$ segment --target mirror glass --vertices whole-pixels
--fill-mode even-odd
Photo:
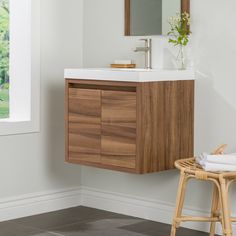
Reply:
[[[189,0],[125,0],[125,35],[130,36],[134,36],[157,35],[165,35],[169,32],[170,28],[168,23],[168,19],[172,16],[174,16],[178,13],[185,12],[189,12]]]

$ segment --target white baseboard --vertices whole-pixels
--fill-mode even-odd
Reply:
[[[0,200],[0,222],[33,215],[79,206],[84,206],[113,212],[145,219],[164,223],[171,224],[173,213],[175,208],[174,204],[154,199],[140,198],[140,197],[113,192],[82,186],[84,187],[79,187],[34,194],[29,194],[13,198],[4,199]],[[186,223],[182,226],[192,229],[208,232],[209,230],[209,224],[201,223]],[[184,210],[184,214],[196,216],[208,215],[210,213],[200,209],[189,207],[187,206]],[[221,235],[221,228],[219,225],[216,232]],[[236,226],[234,223],[233,228],[234,233],[236,236]]]
[[[64,209],[81,205],[81,188],[77,187],[76,188],[72,188],[53,191],[44,192],[40,193],[28,194],[13,198],[0,199],[0,222],[14,219],[44,213]]]
[[[85,187],[81,187],[81,191],[82,195],[81,204],[84,206],[100,209],[122,214],[141,218],[168,224],[171,224],[175,205],[167,202],[161,201],[155,199],[151,199],[141,198],[134,196],[101,190]],[[209,223],[204,223],[188,222],[190,223],[185,223],[181,226],[188,228],[206,232],[209,232]],[[187,206],[183,212],[185,215],[200,216],[208,216],[209,212]],[[222,233],[220,225],[217,225],[217,234],[222,235]],[[234,233],[236,236],[236,226],[234,223],[233,228]]]

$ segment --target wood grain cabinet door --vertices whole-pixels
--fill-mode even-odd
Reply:
[[[130,168],[135,169],[136,167],[136,101],[136,92],[116,91],[102,91],[102,125],[101,148],[101,164],[108,165],[126,168]]]
[[[82,89],[76,88],[69,88],[68,117],[68,162],[87,163],[100,163],[101,136],[101,91],[99,90]]]

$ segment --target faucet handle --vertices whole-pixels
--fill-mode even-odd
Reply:
[[[146,42],[145,43],[146,46],[147,44],[147,47],[151,47],[152,41],[152,39],[150,38],[143,38],[139,40]]]

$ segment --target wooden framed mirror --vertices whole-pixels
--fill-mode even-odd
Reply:
[[[185,12],[190,13],[190,0],[124,0],[125,8],[125,36],[129,36],[166,35],[169,30],[168,18],[177,14],[175,13],[181,13]]]

